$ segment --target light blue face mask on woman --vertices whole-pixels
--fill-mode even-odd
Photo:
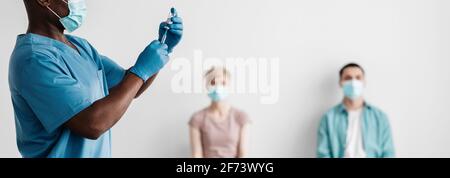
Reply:
[[[211,100],[215,102],[221,101],[228,97],[228,93],[227,89],[223,86],[215,86],[208,91],[208,95]]]
[[[83,23],[87,15],[87,8],[85,0],[61,0],[67,4],[70,12],[68,16],[64,17],[63,18],[48,6],[47,7],[49,10],[59,18],[61,23],[68,32],[72,32],[78,29]]]

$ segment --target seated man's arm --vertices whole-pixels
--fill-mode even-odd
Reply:
[[[382,125],[381,123],[382,129],[381,133],[382,137],[382,157],[385,158],[394,158],[395,156],[395,152],[391,129],[388,118],[387,117],[385,114],[382,114]]]
[[[331,153],[329,139],[328,129],[327,125],[328,125],[327,121],[326,116],[325,116],[321,119],[320,124],[318,131],[317,151],[317,157],[320,158],[332,158]]]

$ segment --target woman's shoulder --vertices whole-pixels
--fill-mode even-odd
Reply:
[[[243,125],[250,122],[250,120],[248,114],[244,111],[240,109],[233,107],[231,107],[231,110],[234,117],[241,125]]]
[[[248,114],[244,111],[240,109],[235,107],[232,107],[230,108],[232,112],[236,115],[240,116],[244,116]]]
[[[190,119],[189,124],[189,125],[198,127],[201,126],[205,117],[206,112],[207,112],[205,107],[204,109],[202,109],[198,111],[194,112],[194,115],[193,113]]]
[[[204,116],[207,112],[207,108],[203,108],[203,109],[197,111],[192,114],[192,118],[196,117],[200,117]]]

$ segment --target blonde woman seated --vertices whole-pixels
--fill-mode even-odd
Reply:
[[[245,156],[246,146],[246,134],[249,121],[247,114],[242,111],[235,108],[229,104],[226,100],[229,90],[230,74],[225,68],[219,67],[214,67],[207,71],[205,75],[206,86],[210,100],[211,98],[211,104],[205,108],[193,114],[193,115],[189,123],[190,127],[190,136],[192,151],[192,156],[195,158],[241,158]]]

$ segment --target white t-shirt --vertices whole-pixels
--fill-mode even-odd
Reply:
[[[367,157],[363,146],[362,125],[362,109],[358,109],[360,110],[349,111],[348,114],[348,126],[347,135],[346,142],[347,140],[344,158],[365,158]]]

